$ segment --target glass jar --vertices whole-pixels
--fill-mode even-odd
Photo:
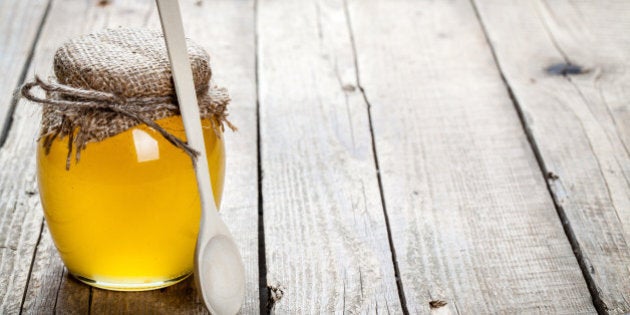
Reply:
[[[80,162],[72,161],[68,171],[65,166],[68,153],[68,138],[56,139],[47,154],[41,142],[38,146],[38,183],[46,221],[55,244],[70,274],[83,282],[98,287],[116,290],[146,290],[164,287],[182,280],[192,272],[194,252],[200,217],[200,205],[192,162],[189,156],[166,140],[157,132],[145,125],[139,125],[102,141],[89,143],[81,153]],[[203,120],[205,142],[214,196],[218,208],[222,195],[225,166],[224,142],[217,136],[209,120]],[[173,116],[155,121],[173,136],[186,139],[180,116]]]

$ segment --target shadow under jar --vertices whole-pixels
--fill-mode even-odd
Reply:
[[[37,152],[38,181],[41,199],[47,224],[57,249],[70,274],[83,282],[97,287],[114,290],[149,290],[163,287],[179,282],[191,274],[201,210],[191,157],[183,150],[174,145],[155,129],[106,108],[92,108],[83,113],[70,105],[61,105],[43,101],[44,109],[42,133]],[[135,72],[136,80],[154,80],[140,85],[141,97],[151,97],[156,85],[155,80],[173,90],[163,38],[160,33],[151,31],[118,29],[85,36],[67,43],[58,50],[55,56],[55,73],[60,84],[82,89],[101,90],[98,82],[89,86],[78,86],[68,79],[68,69],[59,69],[64,54],[73,55],[78,51],[89,54],[95,50],[107,49],[111,42],[115,44],[118,65]],[[225,111],[229,98],[225,90],[210,85],[209,56],[191,41],[189,47],[197,91],[209,91],[200,97],[200,106],[205,143],[214,196],[218,209],[221,198],[225,171],[225,150],[221,135],[226,116]],[[165,131],[175,137],[185,141],[185,133],[180,115],[167,112],[148,114]],[[113,80],[109,76],[125,76],[125,73],[101,72],[102,61],[89,61],[93,70],[85,72],[85,64],[80,71],[80,82],[91,82],[84,77],[93,73],[105,73],[105,80]],[[101,122],[103,128],[116,119],[121,128],[108,133],[104,139],[91,139],[91,135],[98,134],[92,125]],[[86,101],[79,96],[56,91],[47,95],[47,99],[70,100],[74,102]],[[125,85],[117,87],[107,84],[105,90],[116,95],[124,94]],[[113,119],[71,119],[78,115],[117,117]],[[150,63],[147,75],[133,65]],[[76,139],[89,139],[82,143]]]

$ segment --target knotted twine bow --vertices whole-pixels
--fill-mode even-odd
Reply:
[[[60,128],[56,128],[51,134],[42,134],[40,138],[44,139],[43,146],[48,154],[53,142],[60,134],[68,136],[68,153],[66,161],[66,169],[69,170],[74,143],[76,147],[75,160],[79,161],[81,152],[87,144],[86,133],[79,133],[75,140],[75,128],[89,128],[90,121],[84,116],[78,115],[72,111],[64,111],[69,108],[74,110],[78,108],[86,110],[110,111],[130,118],[138,123],[145,124],[161,134],[164,138],[176,147],[181,149],[195,161],[199,153],[193,149],[184,141],[173,135],[160,126],[145,115],[161,110],[179,112],[178,106],[174,104],[176,100],[171,96],[141,97],[122,97],[115,94],[101,91],[81,89],[57,83],[52,81],[46,82],[36,76],[35,81],[24,84],[21,90],[22,96],[33,102],[54,106],[64,112]],[[233,130],[237,129],[226,119],[225,108],[217,108],[213,114],[218,121],[212,123],[216,134],[220,136],[219,128],[223,132],[223,121]],[[38,87],[47,92],[48,98],[42,98],[33,94],[32,89]]]

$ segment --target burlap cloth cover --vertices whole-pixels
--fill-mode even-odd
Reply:
[[[68,158],[66,167],[69,168],[71,155],[74,147],[76,161],[80,159],[80,152],[91,142],[100,141],[118,134],[141,123],[145,123],[160,133],[170,142],[192,156],[197,154],[183,141],[173,136],[153,121],[179,114],[165,42],[161,32],[143,29],[110,29],[102,32],[84,36],[68,41],[57,50],[54,57],[54,71],[55,77],[46,82],[36,77],[34,82],[26,83],[22,89],[23,96],[30,100],[44,105],[40,136],[47,153],[54,139],[68,137]],[[234,128],[227,119],[226,108],[230,100],[227,90],[211,84],[211,71],[208,54],[198,45],[187,39],[188,50],[202,118],[211,118],[217,136],[224,130],[224,123]],[[46,91],[46,97],[42,99],[31,92],[36,86]]]

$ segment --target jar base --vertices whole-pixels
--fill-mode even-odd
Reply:
[[[73,277],[81,282],[86,284],[97,288],[115,291],[146,291],[158,289],[170,286],[180,282],[189,277],[192,273],[185,274],[175,278],[167,280],[161,281],[152,282],[134,283],[117,283],[107,282],[91,279],[78,275],[70,273]]]

